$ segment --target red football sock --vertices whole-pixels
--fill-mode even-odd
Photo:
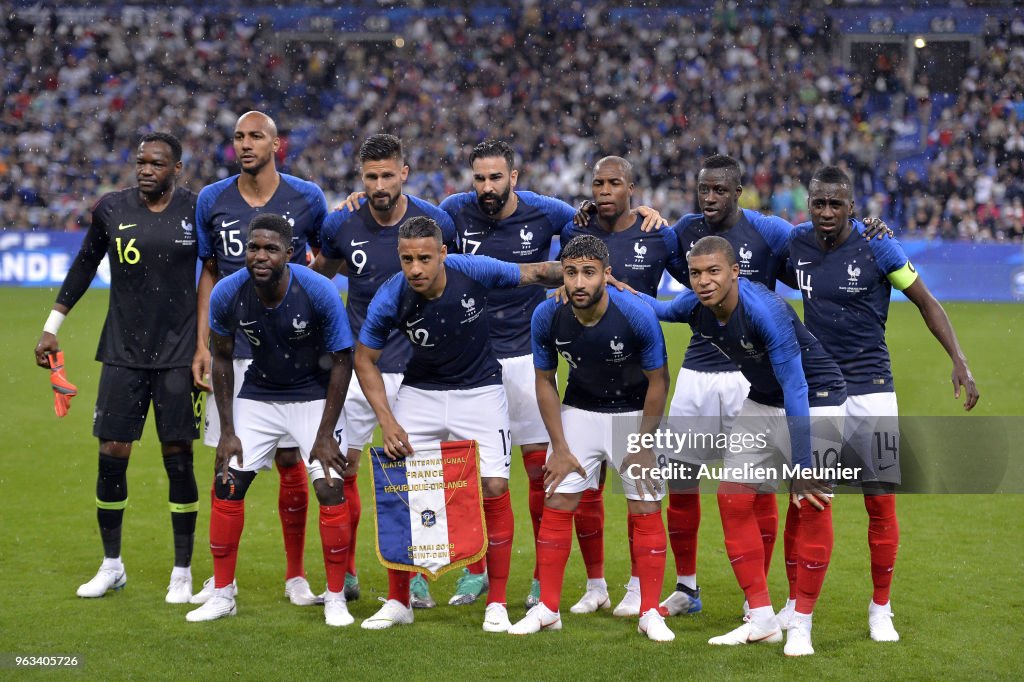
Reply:
[[[393,599],[398,601],[408,607],[410,604],[410,581],[412,576],[411,572],[388,569],[388,600]]]
[[[603,483],[596,489],[589,489],[583,492],[580,502],[574,514],[575,530],[581,553],[586,569],[588,579],[604,578],[604,541],[603,528],[604,522]]]
[[[688,576],[697,574],[697,561],[698,533],[701,517],[701,503],[699,494],[695,488],[692,493],[670,493],[668,507],[666,515],[668,536],[674,556],[677,575]]]
[[[537,541],[537,559],[540,576],[541,600],[551,611],[558,613],[565,570],[570,552],[572,541],[573,512],[546,508],[542,516],[540,532]]]
[[[488,537],[487,564],[489,587],[487,603],[506,603],[506,590],[510,567],[514,533],[514,521],[510,493],[507,491],[499,496],[483,500]]]
[[[798,554],[796,612],[804,614],[811,614],[820,594],[830,560],[834,542],[831,504],[820,511],[804,500],[799,510],[800,520],[797,540]]]
[[[892,494],[864,495],[864,503],[869,516],[868,537],[873,587],[873,600],[876,604],[883,605],[889,602],[891,585],[899,542],[899,528],[896,513],[896,496]]]
[[[799,534],[800,522],[799,510],[790,503],[787,508],[786,521],[784,531],[784,551],[785,567],[789,590],[788,598],[794,601],[797,597],[797,569],[798,565],[797,540]],[[806,502],[801,504],[806,507]]]
[[[640,615],[645,614],[649,609],[658,609],[665,571],[667,538],[660,509],[657,513],[639,514],[631,514],[634,530],[634,547],[641,598]]]
[[[630,578],[634,577],[638,575],[638,570],[634,545],[634,520],[632,515],[627,513],[627,529],[631,569]]]
[[[755,497],[754,506],[754,511],[757,521],[762,541],[764,556],[764,570],[766,577],[769,573],[773,551],[777,536],[779,511],[776,496],[772,494],[760,494]]]
[[[226,587],[234,581],[239,543],[244,525],[244,500],[222,500],[214,497],[211,504],[210,525],[210,546],[213,557],[215,587],[220,588]]]
[[[738,582],[746,597],[750,609],[771,605],[764,567],[763,545],[754,512],[755,494],[751,488],[738,483],[722,482],[719,487],[717,495],[727,554]]]
[[[532,523],[535,545],[539,534],[541,519],[543,513],[545,496],[543,485],[543,468],[546,458],[546,449],[523,451],[523,462],[528,478],[528,504]],[[535,559],[534,579],[539,579],[539,564]]]
[[[319,523],[328,590],[332,592],[342,592],[344,588],[345,576],[351,541],[351,531],[349,506],[347,502],[335,505],[320,505]]]
[[[277,465],[280,476],[280,482],[278,503],[287,563],[285,579],[305,576],[304,565],[304,549],[308,502],[308,478],[305,466],[301,460],[296,465],[284,467]]]
[[[356,562],[355,563],[357,533],[361,512],[361,503],[357,481],[357,473],[344,478],[344,494],[348,507],[348,514],[350,530],[350,542],[346,572],[351,575],[357,575]]]

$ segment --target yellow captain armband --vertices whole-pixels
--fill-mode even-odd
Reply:
[[[904,291],[915,282],[919,275],[909,259],[904,266],[888,274],[887,278],[894,287],[900,291]]]

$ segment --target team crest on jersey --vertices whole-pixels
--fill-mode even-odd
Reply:
[[[193,246],[196,242],[193,224],[186,219],[181,220],[182,235],[181,239],[175,240],[175,243],[185,246]]]
[[[738,251],[740,270],[740,275],[749,276],[756,272],[751,266],[751,262],[753,255],[752,249],[747,248],[747,244],[745,244],[738,249]]]
[[[745,353],[749,357],[755,358],[758,357],[762,354],[755,350],[755,346],[753,342],[748,341],[745,337],[741,337],[739,342]]]
[[[460,302],[463,308],[466,312],[466,317],[460,322],[463,324],[473,321],[478,318],[481,312],[475,305],[475,298],[464,296]]]
[[[610,348],[612,352],[611,362],[619,363],[632,356],[630,354],[623,354],[624,343],[618,340],[618,337],[613,337],[610,342]]]
[[[862,269],[857,265],[857,261],[855,260],[847,264],[847,274],[848,278],[845,286],[840,286],[839,289],[849,294],[857,294],[867,290],[867,286],[861,284],[859,279],[862,273]]]
[[[528,225],[524,225],[521,229],[519,234],[521,241],[521,247],[519,251],[513,251],[514,255],[521,256],[531,256],[539,249],[533,245],[534,233],[530,231]]]
[[[309,320],[301,320],[301,315],[297,315],[292,321],[292,326],[293,332],[291,338],[293,340],[298,340],[309,336],[312,330],[309,327]]]

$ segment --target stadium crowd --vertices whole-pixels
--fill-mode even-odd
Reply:
[[[511,140],[522,160],[523,187],[574,201],[585,196],[588,169],[604,154],[620,154],[633,160],[642,201],[673,217],[693,210],[698,159],[720,151],[743,161],[747,175],[742,204],[798,221],[806,220],[806,187],[813,169],[824,163],[840,163],[856,177],[862,213],[882,216],[904,234],[954,239],[1022,240],[1024,229],[1024,19],[994,21],[986,32],[983,54],[969,69],[952,104],[933,117],[927,80],[895,76],[888,110],[870,106],[878,74],[847,72],[840,64],[839,39],[826,14],[790,4],[786,12],[770,8],[747,14],[723,9],[674,17],[656,29],[607,20],[607,5],[596,4],[583,15],[543,10],[528,3],[507,22],[484,26],[447,18],[417,19],[404,34],[405,45],[287,40],[268,25],[249,25],[231,15],[152,7],[86,24],[62,20],[56,13],[36,22],[7,6],[0,30],[3,87],[0,120],[0,224],[5,229],[79,229],[87,223],[90,204],[104,192],[133,184],[125,142],[151,130],[172,130],[183,138],[188,185],[196,189],[227,176],[237,167],[228,138],[240,111],[268,110],[284,125],[279,167],[319,183],[333,205],[357,185],[357,144],[368,134],[391,131],[408,142],[409,191],[432,201],[469,187],[467,157],[474,144],[491,135]],[[922,119],[927,172],[900,171],[889,151],[901,124]]]

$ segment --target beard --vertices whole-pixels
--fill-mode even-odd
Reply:
[[[511,193],[511,183],[500,196],[499,194],[492,192],[480,195],[478,193],[477,201],[480,208],[487,216],[494,216],[501,212],[509,200]]]
[[[372,208],[377,211],[384,212],[390,211],[397,203],[402,193],[399,193],[392,195],[385,193],[379,193],[377,194],[371,195],[370,200]]]

